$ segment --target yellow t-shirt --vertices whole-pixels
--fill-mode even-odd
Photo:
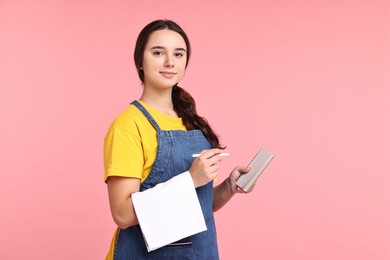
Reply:
[[[142,183],[150,172],[156,158],[157,150],[157,137],[155,128],[137,107],[133,105],[129,105],[114,121],[109,128],[104,141],[104,170],[105,168],[104,182],[108,177],[112,176],[131,177],[141,179]],[[155,120],[162,130],[186,130],[181,118],[175,118],[162,113],[139,101],[151,115]]]
[[[151,170],[157,155],[157,134],[155,128],[138,108],[133,105],[129,105],[113,122],[109,128],[104,141],[104,182],[111,176],[115,176],[139,178],[143,182],[146,178]],[[175,118],[162,113],[139,101],[152,116],[162,130],[186,130],[181,118]],[[119,228],[117,228],[113,236],[111,245],[105,260],[112,260],[113,258],[117,237],[119,232]]]

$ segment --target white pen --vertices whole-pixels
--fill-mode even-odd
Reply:
[[[232,154],[228,153],[220,153],[216,155],[220,156],[229,156]],[[192,157],[198,157],[202,154],[193,154]]]

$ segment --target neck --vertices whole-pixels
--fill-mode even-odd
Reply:
[[[173,117],[178,117],[176,112],[175,112],[173,108],[172,93],[172,88],[163,90],[155,91],[156,90],[150,91],[149,92],[148,88],[144,88],[144,90],[140,98],[140,100],[158,111]]]

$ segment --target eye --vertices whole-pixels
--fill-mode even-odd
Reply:
[[[155,56],[160,56],[164,54],[164,52],[162,51],[154,51],[153,54]]]
[[[176,55],[174,56],[179,57],[183,57],[185,54],[183,52],[179,52],[174,54]]]

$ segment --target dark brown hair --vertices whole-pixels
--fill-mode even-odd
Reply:
[[[175,111],[182,119],[185,126],[188,130],[198,129],[201,130],[210,143],[213,148],[222,148],[219,142],[219,139],[210,126],[206,119],[197,114],[195,101],[189,93],[176,84],[173,88],[172,93],[172,99]],[[187,50],[187,56],[186,67],[187,67],[191,52],[190,42],[184,30],[176,23],[170,20],[156,20],[145,26],[140,33],[136,42],[134,53],[134,60],[140,80],[144,83],[144,74],[141,68],[146,44],[147,44],[149,37],[154,31],[166,29],[174,31],[180,34],[183,38],[186,44]]]

